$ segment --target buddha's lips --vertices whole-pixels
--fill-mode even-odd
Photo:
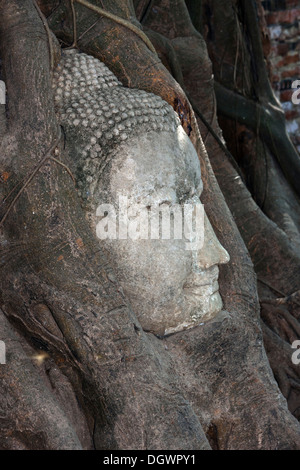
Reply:
[[[199,286],[187,287],[183,288],[185,293],[197,296],[203,297],[208,295],[212,295],[219,291],[219,286],[218,281],[214,281],[213,284],[207,284]]]
[[[202,296],[212,295],[217,292],[218,292],[219,288],[218,279],[219,275],[219,271],[218,266],[215,265],[208,269],[201,272],[203,273],[196,273],[186,281],[183,287],[184,292],[188,294],[199,296],[204,297]]]

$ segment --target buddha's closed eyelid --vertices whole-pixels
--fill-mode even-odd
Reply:
[[[176,200],[177,201],[173,201],[167,200],[166,199],[164,200],[161,202],[160,202],[158,206],[167,205],[171,206],[172,205],[176,202],[178,201]]]

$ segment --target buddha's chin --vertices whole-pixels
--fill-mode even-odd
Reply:
[[[169,335],[198,326],[212,319],[222,310],[223,306],[222,300],[218,290],[212,294],[208,297],[203,298],[198,300],[198,304],[196,308],[192,309],[188,316],[187,320],[174,327],[166,328],[165,335]]]
[[[205,316],[205,320],[207,320],[214,317],[215,315],[221,311],[223,307],[223,303],[220,295],[218,290],[218,292],[216,292],[210,297],[209,306],[209,310]]]

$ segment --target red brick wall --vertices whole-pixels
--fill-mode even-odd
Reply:
[[[300,106],[292,103],[292,95],[295,90],[292,89],[292,83],[296,80],[300,80],[300,0],[271,0],[267,1],[261,1],[265,10],[265,16],[269,31],[271,42],[271,49],[269,57],[271,68],[271,79],[272,85],[281,103],[286,115],[287,123],[287,128],[293,141],[300,152]]]

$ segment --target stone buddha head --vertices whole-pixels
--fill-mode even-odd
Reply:
[[[200,163],[196,152],[172,108],[159,97],[141,90],[134,90],[123,87],[105,65],[97,59],[77,51],[64,52],[61,62],[55,72],[53,82],[57,115],[69,142],[76,172],[78,191],[87,214],[88,222],[96,233],[102,246],[107,250],[119,282],[143,329],[162,336],[196,326],[214,317],[223,308],[218,283],[219,265],[229,261],[229,255],[219,242],[200,202],[202,187]]]

